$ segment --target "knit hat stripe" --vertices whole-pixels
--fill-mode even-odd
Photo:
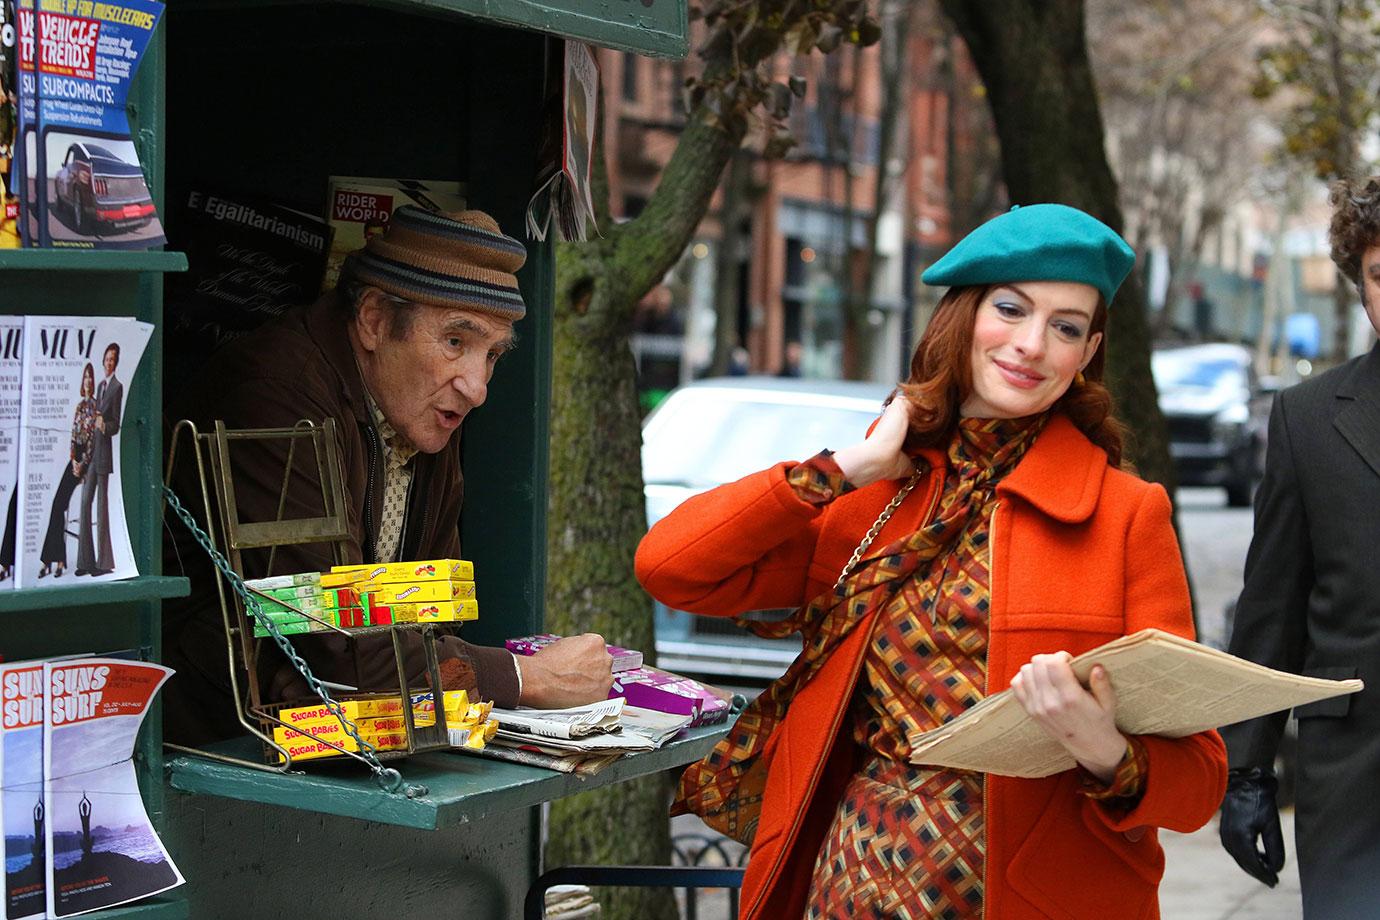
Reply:
[[[373,284],[391,293],[399,294],[398,287],[404,288],[410,300],[419,295],[428,295],[416,302],[442,306],[470,307],[475,304],[482,304],[493,312],[524,311],[524,305],[520,293],[514,289],[471,280],[464,280],[418,269],[395,262],[374,257],[366,252],[351,257],[353,276],[361,282]]]
[[[394,210],[386,231],[369,239],[365,247],[348,255],[340,274],[414,303],[477,310],[516,320],[526,315],[515,272],[525,263],[526,249],[520,241],[505,236],[493,218],[479,210],[437,214],[410,204]]]
[[[390,222],[396,222],[405,227],[409,224],[416,224],[421,232],[427,232],[449,237],[459,240],[477,242],[488,248],[497,248],[525,258],[527,250],[521,243],[500,233],[490,232],[481,227],[465,224],[460,224],[441,215],[415,208],[399,209]]]

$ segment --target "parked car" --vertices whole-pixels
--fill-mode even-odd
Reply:
[[[1172,458],[1180,485],[1208,485],[1225,487],[1228,504],[1237,507],[1250,505],[1254,487],[1262,474],[1269,406],[1268,397],[1275,387],[1261,382],[1255,374],[1250,350],[1235,344],[1203,344],[1155,351],[1152,355],[1152,369],[1159,395],[1159,406],[1167,421]]]
[[[140,167],[126,162],[105,147],[86,142],[77,142],[70,145],[55,179],[55,208],[72,229],[85,237],[101,232],[122,232],[145,226],[154,218],[156,212]]]
[[[862,439],[892,387],[880,384],[755,377],[728,377],[699,381],[675,389],[644,423],[642,458],[648,523],[652,525],[689,497],[784,460],[805,460],[825,448],[837,449]],[[779,677],[801,649],[799,637],[771,641],[756,636],[726,619],[696,616],[656,604],[656,649],[661,665],[673,671],[754,680]],[[750,617],[776,618],[790,611],[756,611]]]

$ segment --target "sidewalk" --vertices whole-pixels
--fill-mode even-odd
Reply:
[[[1161,913],[1163,920],[1298,920],[1302,917],[1299,881],[1294,856],[1294,814],[1290,811],[1280,815],[1287,857],[1277,888],[1269,889],[1242,871],[1220,846],[1216,819],[1197,833],[1186,835],[1161,830],[1161,841],[1166,853],[1166,872],[1160,888]]]

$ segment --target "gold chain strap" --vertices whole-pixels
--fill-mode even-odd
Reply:
[[[919,481],[926,471],[918,467],[909,479],[885,508],[881,512],[844,567],[834,587],[834,593],[837,594],[844,582],[890,518]]]

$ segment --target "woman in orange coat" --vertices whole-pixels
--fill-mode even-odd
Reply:
[[[684,774],[675,806],[752,845],[742,893],[742,918],[948,918],[1098,920],[1158,918],[1157,887],[1164,865],[1155,829],[1194,830],[1209,820],[1224,793],[1224,747],[1214,731],[1179,739],[1123,735],[1116,727],[1115,677],[1096,667],[1085,688],[1069,668],[1069,657],[1148,626],[1192,637],[1190,602],[1165,491],[1121,470],[1121,435],[1101,380],[1107,306],[1134,261],[1129,246],[1095,218],[1058,204],[1014,209],[980,227],[925,273],[924,281],[949,287],[913,358],[910,377],[863,442],[798,463],[784,463],[689,500],[655,526],[639,547],[636,570],[647,591],[670,606],[711,616],[804,605],[782,624],[747,624],[770,634],[804,633],[804,651],[784,676],[758,697],[712,753]],[[910,739],[1007,686],[1033,719],[1066,749],[1078,768],[1042,779],[1021,779],[910,764]]]

